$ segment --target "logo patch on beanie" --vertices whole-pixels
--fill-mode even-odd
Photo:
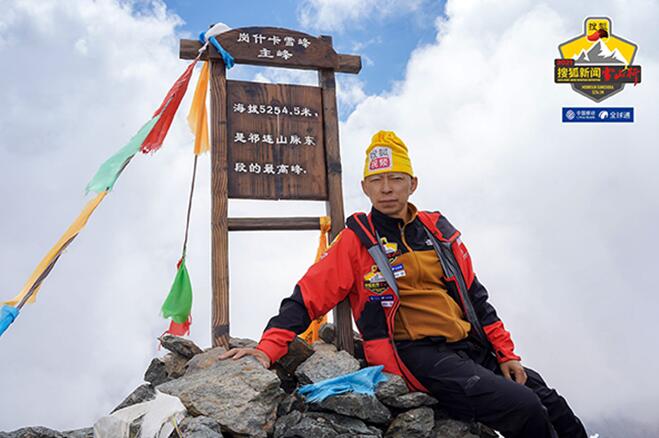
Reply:
[[[390,147],[380,146],[375,146],[369,154],[369,163],[368,167],[369,171],[374,171],[392,168],[392,150]]]

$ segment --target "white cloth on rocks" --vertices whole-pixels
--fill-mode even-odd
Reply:
[[[179,398],[156,391],[156,397],[152,400],[128,406],[98,420],[94,425],[93,429],[95,438],[129,438],[130,424],[142,416],[139,438],[168,438],[174,429],[173,419],[178,425],[182,420],[187,412]]]

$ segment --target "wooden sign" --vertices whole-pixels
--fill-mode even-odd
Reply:
[[[327,187],[323,125],[322,97],[320,87],[267,84],[237,81],[227,81],[228,111],[227,129],[229,142],[228,147],[229,198],[327,200]]]
[[[228,198],[325,200],[327,213],[331,220],[330,239],[334,238],[344,227],[335,72],[358,73],[361,68],[361,57],[335,53],[330,36],[315,37],[295,30],[267,27],[247,27],[225,32],[217,36],[217,40],[234,59],[236,64],[244,64],[318,70],[319,87],[248,82],[227,80],[223,59],[212,45],[202,54],[201,59],[210,61],[211,120],[212,252],[212,345],[228,347],[230,334],[229,307],[228,231],[320,229],[320,217],[228,218]],[[334,308],[334,319],[337,326],[336,346],[353,353],[352,322],[350,307],[347,298]],[[196,59],[202,44],[195,40],[181,40],[179,56],[183,59]]]
[[[358,73],[361,69],[361,57],[352,55],[337,54],[333,48],[330,38],[315,37],[308,34],[288,29],[269,27],[247,27],[224,32],[216,37],[218,41],[233,57],[236,63],[243,64],[317,70],[324,69],[346,73]],[[198,40],[182,40],[180,47],[180,58],[185,59],[195,59],[201,44]],[[202,59],[221,59],[220,55],[214,50],[206,52]]]

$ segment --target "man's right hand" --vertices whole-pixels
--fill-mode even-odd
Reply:
[[[271,364],[270,359],[267,354],[262,351],[255,348],[233,348],[220,355],[218,359],[223,360],[233,357],[234,361],[248,355],[254,356],[265,368],[269,368]]]

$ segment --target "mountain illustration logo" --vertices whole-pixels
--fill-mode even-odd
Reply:
[[[641,66],[633,64],[638,49],[638,45],[612,33],[612,20],[607,17],[589,17],[584,20],[584,33],[563,43],[558,46],[561,58],[555,60],[555,83],[570,83],[573,90],[596,102],[599,102],[621,91],[626,83],[631,83],[635,86],[641,82]]]

